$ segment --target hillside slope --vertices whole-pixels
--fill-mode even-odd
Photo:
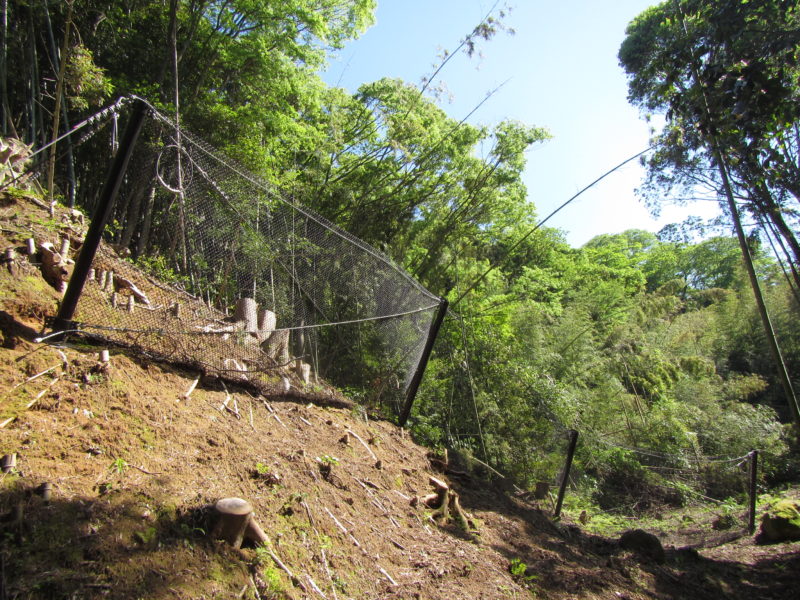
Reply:
[[[320,405],[318,389],[306,397],[296,381],[289,396],[262,394],[215,380],[204,380],[186,397],[199,374],[111,348],[110,363],[98,363],[99,348],[77,338],[59,348],[35,341],[47,314],[53,314],[58,296],[27,257],[18,255],[0,271],[0,455],[16,453],[16,469],[0,476],[1,559],[0,598],[355,598],[665,598],[789,598],[792,574],[800,565],[796,545],[767,549],[749,564],[727,555],[718,559],[714,551],[669,550],[663,565],[621,550],[615,541],[585,534],[576,527],[552,523],[540,508],[515,500],[493,484],[461,470],[441,473],[425,448],[416,445],[404,431],[387,422],[369,418],[363,410]],[[222,497],[247,498],[270,542],[237,550],[210,537],[212,505]],[[2,205],[0,249],[22,246],[30,235],[57,243],[62,220],[49,221],[44,211],[24,198],[6,199]],[[449,479],[471,523],[443,522],[418,499],[433,492],[431,478]],[[52,485],[49,503],[40,493],[45,483]]]

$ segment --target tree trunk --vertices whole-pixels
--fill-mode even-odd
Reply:
[[[136,250],[134,254],[134,258],[137,258],[145,253],[149,240],[150,230],[152,222],[152,215],[154,208],[156,189],[156,185],[154,181],[150,186],[147,203],[144,213],[142,227],[139,239],[137,243]]]
[[[69,48],[69,42],[72,25],[73,6],[74,0],[67,0],[67,12],[64,35],[59,64],[55,95],[55,107],[53,113],[53,121],[51,139],[52,145],[50,149],[47,181],[48,197],[51,204],[51,217],[53,216],[54,206],[54,195],[53,191],[57,144],[55,143],[58,137],[59,131],[62,98],[66,73],[67,59],[67,55]]]

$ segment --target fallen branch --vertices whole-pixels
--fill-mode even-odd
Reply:
[[[48,386],[39,392],[25,407],[25,409],[29,409],[45,395],[50,389],[54,384],[60,380],[60,375],[54,378],[48,385]]]
[[[339,521],[331,512],[327,507],[324,507],[325,510],[329,515],[337,526],[343,533],[349,537],[356,547],[360,548],[361,544],[358,541]]]
[[[351,435],[357,439],[365,448],[371,456],[373,460],[378,461],[377,457],[369,447],[360,436],[351,430],[347,428],[347,434]]]
[[[186,393],[177,401],[180,401],[181,399],[189,401],[187,400],[189,400],[192,393],[194,391],[200,380],[200,375],[198,375],[196,379],[192,382]]]
[[[306,587],[291,571],[280,559],[274,552],[271,547],[271,542],[267,536],[267,541],[264,545],[268,553],[277,566],[285,572],[294,585],[300,588],[304,592],[309,593]]]
[[[306,577],[312,589],[320,596],[326,600],[327,600],[327,597],[317,585],[311,577],[306,572]]]
[[[139,289],[133,282],[117,274],[113,282],[114,288],[118,291],[124,289],[129,291],[132,297],[133,297],[140,303],[146,305],[150,305],[150,301],[144,292]]]
[[[387,579],[393,586],[398,586],[398,583],[391,577],[387,571],[381,567],[378,567],[378,569]]]
[[[322,562],[331,585],[331,591],[335,600],[338,600],[338,596],[337,598],[335,583],[331,574],[328,563],[324,548],[320,548]]]
[[[150,475],[160,475],[164,473],[162,472],[152,472],[145,469],[141,467],[134,465],[128,465],[130,466],[145,474]]]
[[[288,428],[281,420],[277,415],[273,408],[265,401],[264,400],[264,405],[266,406],[268,410],[277,422],[282,426],[287,429],[289,429]]]

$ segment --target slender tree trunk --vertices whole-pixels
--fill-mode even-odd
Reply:
[[[66,73],[67,59],[67,55],[69,48],[69,42],[72,25],[73,5],[75,0],[67,0],[67,12],[63,42],[61,50],[55,96],[55,107],[53,113],[53,122],[51,140],[52,145],[50,149],[47,181],[48,197],[51,205],[50,210],[52,217],[54,210],[54,177],[57,147],[56,141],[59,134],[61,103]]]
[[[710,144],[722,181],[730,213],[734,223],[737,237],[742,253],[748,275],[771,352],[775,361],[775,365],[785,393],[790,412],[800,433],[800,411],[797,400],[769,315],[750,253],[743,227],[739,215],[723,158],[715,140],[712,139]]]
[[[7,85],[8,78],[7,69],[7,55],[8,51],[7,46],[8,24],[8,0],[0,0],[0,7],[0,36],[2,36],[0,43],[0,108],[2,135],[7,137],[8,133],[8,124],[11,120],[11,116],[9,113],[8,92]]]
[[[67,145],[67,164],[69,187],[67,195],[68,199],[68,206],[73,209],[75,204],[76,180],[74,166],[74,161],[72,143],[71,137],[67,137],[65,141]],[[54,72],[60,73],[61,58],[63,54],[59,55],[46,0],[43,0],[44,10],[44,16],[46,21],[51,58]],[[60,101],[61,105],[61,117],[63,120],[64,130],[68,131],[70,127],[64,93],[62,88]]]
[[[145,253],[149,240],[150,232],[152,221],[152,215],[154,207],[156,188],[156,182],[151,183],[148,195],[148,199],[144,213],[142,227],[139,239],[138,240],[134,257],[137,258]]]
[[[702,94],[702,109],[709,127],[708,132],[703,134],[705,141],[720,175],[724,193],[726,197],[747,272],[765,333],[786,398],[789,410],[795,423],[796,429],[800,434],[800,408],[773,328],[750,253],[745,234],[740,218],[726,164],[716,136],[713,132],[716,128],[712,125],[715,123],[705,87],[699,73],[699,60],[693,56],[690,66],[694,83]],[[685,18],[681,12],[683,31],[687,34]]]

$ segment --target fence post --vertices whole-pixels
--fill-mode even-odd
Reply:
[[[757,449],[750,452],[749,477],[749,516],[748,528],[751,535],[755,532],[756,502],[757,496],[757,473],[758,453]]]
[[[111,214],[113,206],[146,115],[147,105],[140,99],[135,99],[128,124],[116,155],[109,170],[107,179],[101,192],[96,210],[89,227],[57,314],[53,321],[53,331],[64,331],[70,328],[70,323],[73,317],[89,271],[97,250],[106,224]]]
[[[564,497],[575,452],[578,438],[578,430],[570,430],[570,439],[562,478],[560,485],[554,515],[555,518],[559,518],[561,511]]]
[[[400,427],[405,426],[407,420],[417,393],[441,325],[447,313],[449,303],[447,299],[441,297],[439,305],[430,326],[427,340],[418,365],[407,390],[405,402],[398,422]]]

